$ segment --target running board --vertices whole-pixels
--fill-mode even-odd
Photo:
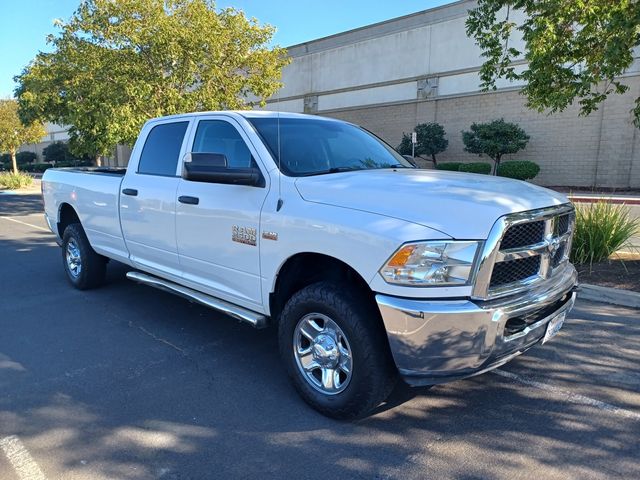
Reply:
[[[267,326],[267,317],[263,315],[214,297],[157,277],[140,272],[135,271],[131,271],[126,274],[127,278],[136,282],[166,291],[203,305],[229,315],[241,321],[246,322],[257,328],[263,328]]]

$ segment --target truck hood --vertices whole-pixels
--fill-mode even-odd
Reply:
[[[492,226],[499,217],[507,214],[563,204],[569,202],[565,195],[521,181],[492,176],[431,170],[405,169],[381,169],[356,171],[297,178],[295,184],[302,198],[307,201],[363,211],[395,218],[419,224],[439,231],[457,239],[486,239]]]

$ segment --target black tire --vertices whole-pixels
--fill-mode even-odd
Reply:
[[[82,227],[79,223],[74,223],[67,226],[63,234],[62,251],[62,256],[63,266],[68,280],[74,287],[80,290],[92,289],[101,286],[105,281],[107,259],[94,251],[90,244]],[[80,268],[74,271],[71,267],[67,257],[70,244],[77,247],[79,254],[79,262]]]
[[[329,417],[340,419],[354,419],[364,416],[386,399],[397,382],[397,371],[391,355],[387,339],[379,313],[372,302],[363,299],[361,294],[348,286],[319,282],[306,287],[294,294],[286,304],[280,317],[278,334],[280,354],[297,391],[306,402],[321,413]],[[351,351],[351,378],[341,392],[330,394],[324,393],[313,387],[298,365],[294,346],[297,324],[312,313],[326,316],[338,325],[346,337]]]

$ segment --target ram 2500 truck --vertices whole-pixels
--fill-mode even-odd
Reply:
[[[493,369],[556,334],[575,300],[576,272],[569,259],[575,211],[563,195],[528,183],[490,176],[418,169],[378,138],[354,124],[315,116],[251,111],[194,113],[149,120],[142,129],[126,169],[48,169],[43,177],[46,220],[61,244],[64,269],[71,284],[81,290],[102,285],[108,258],[128,265],[130,280],[172,292],[258,327],[277,326],[281,358],[297,390],[308,403],[329,417],[350,418],[365,415],[386,398],[399,376],[410,385],[431,385],[467,377]]]

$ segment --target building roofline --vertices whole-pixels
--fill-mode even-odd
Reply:
[[[353,29],[285,47],[291,57],[296,57],[340,47],[358,42],[415,28],[466,15],[468,10],[477,4],[477,0],[459,0],[454,2],[398,17],[367,25]]]

